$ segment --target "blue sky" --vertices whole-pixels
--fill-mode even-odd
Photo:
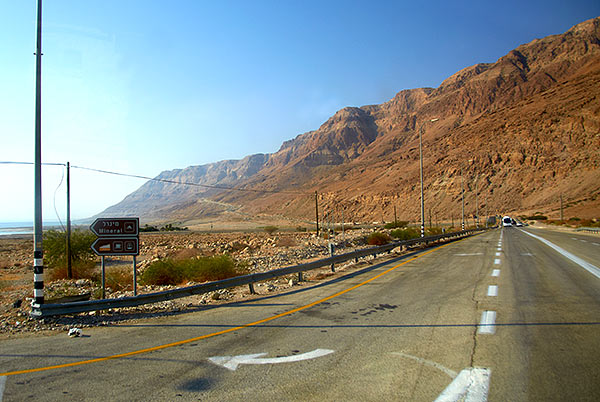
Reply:
[[[400,90],[421,87],[435,87],[458,70],[480,62],[494,62],[510,50],[533,39],[564,32],[577,23],[600,15],[598,0],[477,2],[473,1],[431,1],[424,3],[396,1],[150,1],[132,0],[106,1],[46,0],[43,11],[42,160],[153,177],[166,170],[277,151],[282,142],[304,132],[314,130],[342,107],[381,103],[391,99]],[[0,0],[0,161],[33,161],[35,82],[35,37],[36,1]],[[143,180],[131,179],[72,169],[72,217],[86,218],[117,202],[143,184]],[[0,164],[0,221],[30,220],[33,215],[33,167]],[[63,167],[49,166],[43,168],[43,219],[65,218]]]

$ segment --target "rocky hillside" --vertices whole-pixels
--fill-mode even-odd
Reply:
[[[225,211],[277,214],[314,220],[314,192],[318,191],[322,211],[344,211],[347,220],[390,220],[396,206],[399,218],[412,221],[419,217],[419,170],[418,131],[423,128],[423,140],[426,208],[434,219],[457,219],[460,213],[461,183],[464,179],[467,214],[474,214],[476,201],[481,214],[512,211],[556,213],[561,193],[574,214],[583,217],[600,214],[600,17],[578,24],[565,33],[534,40],[517,48],[494,63],[480,64],[463,69],[447,79],[437,88],[425,88],[402,91],[385,104],[341,109],[317,130],[300,135],[284,143],[278,152],[268,155],[253,155],[238,161],[226,161],[162,173],[159,179],[208,185],[213,187],[185,186],[164,182],[149,182],[104,213],[130,213],[142,216],[184,219],[200,217]],[[218,190],[219,186],[244,189],[248,191]]]

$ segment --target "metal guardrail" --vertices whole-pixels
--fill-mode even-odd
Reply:
[[[576,231],[580,231],[594,233],[600,233],[600,228],[588,227],[579,227],[581,228],[577,228]]]
[[[398,247],[406,247],[422,243],[426,244],[440,240],[464,237],[480,232],[486,229],[475,229],[449,233],[421,238],[393,242],[385,245],[371,247],[333,256],[323,259],[298,265],[290,266],[260,273],[255,273],[217,281],[170,290],[114,299],[91,300],[57,304],[40,304],[32,303],[31,317],[43,317],[103,310],[114,308],[132,307],[141,305],[166,301],[238,286],[249,285],[252,292],[254,283],[265,281],[273,278],[307,271],[326,266],[332,266],[353,259],[357,260],[362,257],[389,252]]]

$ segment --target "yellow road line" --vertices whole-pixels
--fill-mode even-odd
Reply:
[[[264,323],[298,312],[329,300],[351,291],[371,282],[406,264],[451,244],[456,242],[451,242],[425,252],[400,263],[377,275],[358,284],[329,296],[300,307],[266,318],[250,323],[208,334],[184,340],[130,352],[93,359],[63,364],[24,370],[0,373],[0,376],[7,376],[32,373],[44,371],[71,367],[100,362],[143,354],[189,343],[213,337]]]

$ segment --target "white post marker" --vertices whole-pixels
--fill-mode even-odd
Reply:
[[[226,368],[234,372],[240,364],[271,364],[295,362],[305,360],[312,359],[334,353],[334,350],[322,349],[317,349],[303,354],[274,358],[260,358],[268,353],[262,353],[245,355],[231,356],[220,356],[210,357],[208,360],[215,364]]]
[[[458,375],[438,397],[434,402],[455,402],[459,401],[472,402],[482,402],[487,401],[491,370],[486,368],[468,368],[461,371]]]

